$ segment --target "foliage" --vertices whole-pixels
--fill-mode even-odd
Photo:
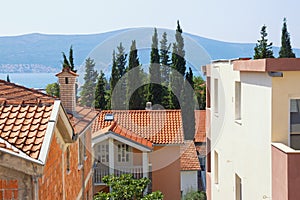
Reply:
[[[127,92],[126,99],[127,103],[129,100],[129,109],[142,109],[145,107],[144,88],[139,86],[143,85],[142,84],[142,80],[143,78],[142,76],[143,72],[140,65],[138,55],[138,51],[136,47],[136,41],[134,40],[133,39],[132,44],[130,50],[129,59],[128,72],[126,77],[127,79]]]
[[[202,191],[200,191],[202,192],[198,191],[191,190],[189,191],[184,195],[183,200],[204,200],[208,199],[206,197],[206,193]]]
[[[159,200],[163,199],[163,196],[161,192],[157,191],[150,194],[144,195],[144,192],[147,186],[150,182],[149,178],[134,179],[131,174],[124,174],[119,177],[112,175],[107,176],[103,177],[103,182],[108,186],[111,188],[111,192],[107,193],[101,192],[94,196],[94,200],[108,200],[110,199],[117,200]]]
[[[48,84],[46,87],[46,92],[47,94],[52,96],[59,97],[60,93],[59,95],[59,84],[57,83],[50,83],[52,84]]]
[[[152,102],[154,104],[152,105],[161,104],[162,102],[162,93],[163,87],[161,86],[161,82],[160,63],[160,59],[158,47],[158,39],[157,30],[158,29],[154,28],[154,33],[152,37],[152,42],[150,58],[150,66],[149,71],[150,77],[149,92],[148,101]]]
[[[110,80],[110,88],[112,92],[114,88],[118,81],[120,76],[119,77],[119,72],[117,66],[115,51],[114,49],[112,56],[112,68]]]
[[[172,102],[174,106],[174,108],[179,109],[180,107],[179,102],[177,98],[180,98],[183,86],[181,79],[182,80],[185,74],[186,68],[185,52],[184,47],[184,40],[182,34],[182,30],[180,26],[179,21],[177,21],[177,27],[175,37],[177,42],[173,43],[172,56],[171,61],[172,59],[172,65],[173,71],[171,74],[171,88],[175,95],[172,96]],[[178,96],[176,98],[175,94],[176,95]]]
[[[6,82],[7,80],[7,82],[11,82],[10,79],[9,75],[7,74]]]
[[[272,46],[272,42],[268,44],[267,34],[266,30],[266,26],[264,25],[263,25],[260,32],[261,36],[261,38],[256,45],[254,49],[255,55],[254,54],[254,59],[270,58],[274,58],[273,53]]]
[[[170,55],[170,50],[171,44],[168,45],[167,34],[165,31],[162,36],[162,38],[160,42],[160,55],[161,73],[161,80],[164,86],[169,86],[169,82],[170,82],[169,78],[170,74],[170,58],[169,53]]]
[[[205,82],[202,78],[201,76],[197,76],[199,77],[195,77],[193,78],[194,86],[194,90],[196,95],[198,106],[200,110],[205,110],[206,108],[206,86]]]
[[[98,75],[97,71],[94,69],[95,65],[94,60],[90,58],[87,58],[85,62],[85,66],[84,85],[82,86],[81,95],[80,105],[90,107],[94,105],[95,97],[95,93],[94,93],[96,85],[96,83]]]
[[[99,109],[103,109],[102,110],[107,108],[107,97],[106,88],[107,82],[104,74],[102,70],[101,69],[99,76],[98,75],[95,91],[95,108]]]
[[[290,36],[287,30],[286,18],[284,18],[283,23],[281,39],[281,45],[279,53],[279,58],[295,58],[295,54],[293,53],[290,40]]]
[[[76,73],[78,71],[76,70],[75,69],[74,62],[73,53],[73,49],[71,45],[69,52],[69,61],[67,58],[64,52],[62,52],[63,58],[63,68],[69,67],[72,71]]]

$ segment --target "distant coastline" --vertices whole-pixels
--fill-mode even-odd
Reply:
[[[38,73],[55,73],[59,72],[59,69],[41,64],[1,64],[0,67],[0,73]]]

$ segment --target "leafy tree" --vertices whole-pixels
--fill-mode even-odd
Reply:
[[[7,74],[6,82],[7,80],[7,82],[11,82],[10,79],[9,75]]]
[[[290,40],[290,36],[287,30],[286,18],[284,18],[283,23],[281,39],[281,47],[279,53],[279,58],[295,58],[295,54],[293,53]]]
[[[150,65],[149,72],[150,76],[149,93],[148,101],[152,102],[154,104],[153,105],[162,103],[162,89],[161,82],[160,63],[160,59],[158,45],[158,39],[157,30],[158,29],[154,28],[154,33],[152,37],[152,42],[150,60]]]
[[[266,30],[266,26],[264,25],[263,25],[260,32],[261,36],[261,38],[256,45],[254,49],[255,55],[254,54],[254,59],[270,58],[274,58],[273,53],[272,46],[272,42],[268,44],[267,34]]]
[[[182,80],[185,74],[186,68],[185,52],[184,47],[184,40],[182,36],[182,30],[180,26],[179,21],[177,21],[177,27],[175,36],[176,40],[176,43],[173,43],[172,56],[171,61],[172,59],[172,67],[173,71],[171,74],[171,86],[172,90],[175,95],[172,95],[172,103],[174,107],[174,108],[179,109],[180,107],[178,99],[180,96],[182,91],[183,85],[181,80]]]
[[[200,191],[202,192],[198,191],[191,190],[189,191],[184,195],[183,200],[204,200],[208,199],[206,197],[206,193],[202,191]]]
[[[150,194],[144,195],[144,192],[147,186],[150,182],[149,178],[134,179],[131,174],[124,174],[119,177],[115,176],[112,175],[103,177],[103,182],[108,186],[111,188],[111,192],[109,193],[100,192],[94,196],[94,200],[107,200],[111,199],[118,200],[161,200],[163,199],[163,195],[160,191],[153,192]]]
[[[59,97],[60,94],[59,93],[60,89],[59,91],[59,84],[57,83],[50,83],[52,84],[48,84],[46,87],[46,92],[47,94],[52,96]]]
[[[99,75],[97,79],[96,87],[95,92],[95,108],[99,109],[103,109],[102,110],[107,108],[107,103],[106,84],[107,84],[105,76],[102,70],[101,70]]]
[[[145,106],[144,89],[145,88],[141,87],[143,79],[141,65],[140,66],[138,55],[138,51],[136,47],[136,42],[134,39],[130,48],[129,61],[128,68],[127,85],[127,100],[125,100],[129,102],[129,109],[144,109]]]
[[[96,85],[96,83],[98,75],[97,71],[94,69],[95,65],[94,60],[90,58],[87,58],[85,62],[85,70],[84,81],[85,81],[80,94],[81,94],[81,98],[80,103],[83,107],[84,106],[90,107],[94,105],[95,98],[94,93]]]

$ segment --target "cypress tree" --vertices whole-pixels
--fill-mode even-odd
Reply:
[[[99,109],[103,109],[102,110],[107,108],[106,90],[106,79],[104,74],[102,70],[101,69],[99,76],[98,75],[95,91],[95,108]]]
[[[171,82],[171,86],[173,93],[172,97],[172,101],[174,108],[179,109],[180,107],[178,99],[179,98],[181,97],[181,93],[182,91],[183,85],[181,80],[184,78],[186,69],[186,61],[184,57],[185,56],[184,45],[184,40],[182,36],[182,30],[180,26],[179,21],[177,21],[177,27],[175,36],[176,40],[176,43],[173,43],[172,58],[172,65]]]
[[[63,68],[69,67],[71,70],[72,71],[76,73],[78,71],[76,70],[75,69],[74,60],[73,53],[73,49],[71,45],[69,52],[69,61],[67,58],[64,52],[62,52],[63,58]]]
[[[279,58],[295,58],[295,54],[293,53],[290,41],[290,36],[288,32],[287,27],[286,18],[284,18],[283,21],[282,33],[281,38],[281,47],[279,53]]]
[[[154,33],[152,37],[151,53],[150,58],[150,65],[149,72],[150,76],[149,93],[148,101],[152,102],[153,105],[160,105],[162,102],[162,89],[161,82],[160,63],[160,59],[158,45],[158,39],[157,30],[158,29],[154,28]]]
[[[136,47],[136,42],[137,41],[133,40],[130,49],[129,60],[128,64],[127,83],[127,101],[129,104],[129,109],[134,110],[144,109],[145,100],[144,97],[144,87],[140,87],[142,86],[143,79],[141,65],[140,66],[138,55],[138,51]]]
[[[254,54],[254,59],[270,58],[274,58],[273,53],[272,46],[272,42],[268,44],[267,34],[266,30],[266,26],[264,25],[263,25],[260,32],[261,36],[261,38],[256,45],[254,49],[255,55]]]
[[[110,88],[111,92],[112,92],[119,79],[120,76],[119,73],[116,60],[115,50],[113,50],[112,59],[112,68],[110,80]]]
[[[82,87],[81,96],[80,105],[90,107],[94,105],[94,99],[95,101],[94,94],[95,88],[98,75],[97,71],[94,70],[95,64],[93,59],[89,58],[85,60],[85,67],[84,84]]]
[[[162,36],[162,38],[160,42],[160,54],[161,72],[161,80],[164,86],[169,86],[170,66],[170,50],[171,44],[168,45],[167,34],[165,31]]]
[[[120,78],[124,75],[126,71],[125,66],[126,68],[126,62],[127,54],[125,53],[125,49],[122,44],[121,42],[120,44],[117,48],[118,52],[116,56],[116,60],[119,73],[119,78]]]
[[[11,82],[10,79],[9,75],[7,74],[6,82],[7,80],[7,82]]]

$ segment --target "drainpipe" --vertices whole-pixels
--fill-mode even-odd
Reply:
[[[34,200],[38,200],[39,199],[38,194],[38,180],[37,176],[32,175],[32,181],[33,187],[32,185],[33,191],[33,198]]]
[[[82,200],[84,200],[85,194],[85,180],[84,177],[85,179],[84,174],[84,169],[85,169],[84,165],[84,161],[83,160],[82,173]]]

